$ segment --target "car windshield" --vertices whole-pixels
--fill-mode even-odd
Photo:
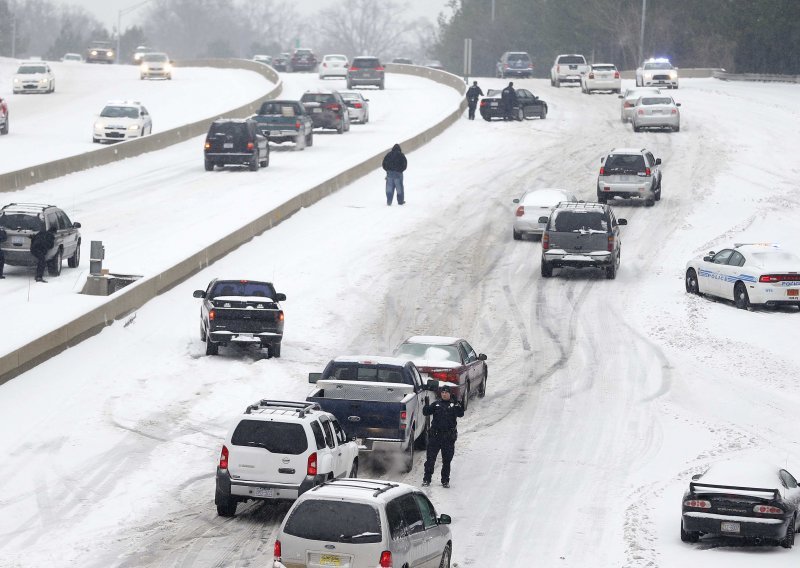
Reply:
[[[641,105],[671,105],[674,103],[670,97],[643,97],[639,100]]]
[[[326,378],[335,380],[350,381],[358,381],[388,383],[403,384],[412,384],[411,380],[406,380],[401,368],[397,367],[389,367],[378,365],[369,365],[354,363],[336,363]]]
[[[218,281],[214,286],[209,295],[210,298],[231,296],[238,297],[264,297],[274,299],[276,295],[275,291],[271,284],[262,282]]]
[[[378,543],[382,541],[382,533],[379,512],[375,507],[365,503],[356,503],[338,500],[309,499],[299,503],[290,514],[283,531],[287,534],[306,540],[357,544]]]
[[[149,62],[164,62],[168,61],[168,56],[163,53],[148,53],[143,56],[142,60]]]
[[[408,357],[412,359],[434,361],[446,361],[450,362],[461,363],[460,356],[457,347],[450,345],[430,345],[415,343],[404,343],[399,346],[395,355],[399,357]]]
[[[644,173],[646,169],[644,158],[641,154],[613,154],[608,156],[603,166],[605,174],[623,174],[627,173],[632,174]]]
[[[0,214],[0,227],[11,230],[23,230],[39,232],[45,228],[43,219],[36,215],[8,213]]]
[[[617,68],[613,65],[594,65],[593,64],[592,69],[596,71],[613,71]]]
[[[586,64],[585,59],[581,56],[572,55],[570,56],[563,56],[558,59],[558,64]]]
[[[380,67],[380,61],[376,58],[355,58],[352,63],[352,68],[369,68],[374,69]]]
[[[555,232],[575,232],[588,231],[607,232],[608,227],[603,213],[598,211],[558,211],[555,220]]]
[[[25,65],[20,67],[17,72],[19,74],[42,74],[46,73],[46,67],[44,66]]]
[[[334,103],[337,102],[335,96],[331,93],[303,93],[301,100],[303,102]]]
[[[667,70],[672,69],[672,65],[668,62],[649,62],[644,64],[644,69],[659,70]]]
[[[100,115],[101,117],[112,118],[128,118],[135,119],[139,117],[139,111],[136,107],[120,106],[106,106],[102,111]]]
[[[272,453],[298,455],[308,450],[308,443],[306,434],[302,425],[298,423],[292,423],[257,420],[242,420],[237,426],[232,436],[231,443],[238,446],[246,446],[263,448]]]

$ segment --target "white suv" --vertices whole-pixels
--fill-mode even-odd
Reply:
[[[306,493],[292,505],[281,526],[274,547],[274,568],[291,568],[329,566],[338,566],[350,568],[401,567],[411,566],[451,568],[452,539],[449,527],[451,520],[448,515],[438,515],[429,499],[418,489],[410,485],[382,480],[349,479],[328,482]]]
[[[93,143],[119,141],[142,137],[152,133],[152,118],[146,108],[139,101],[109,101],[95,120],[93,131]]]
[[[234,516],[238,503],[252,499],[265,500],[294,500],[313,487],[333,478],[356,477],[358,469],[358,448],[355,442],[348,440],[343,430],[333,415],[320,410],[318,405],[306,402],[260,400],[246,408],[245,412],[235,420],[225,439],[216,475],[215,502],[219,516]]]

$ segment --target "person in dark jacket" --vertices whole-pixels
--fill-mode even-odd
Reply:
[[[513,111],[518,102],[516,91],[513,86],[513,82],[509,82],[508,86],[501,91],[501,101],[504,111],[504,120],[514,120]]]
[[[390,152],[384,157],[382,166],[386,172],[386,191],[387,205],[391,206],[394,195],[395,189],[397,190],[397,201],[399,205],[405,204],[403,180],[403,173],[407,167],[407,161],[405,156],[402,152],[399,144],[395,144]]]
[[[450,465],[454,455],[455,444],[457,437],[457,419],[464,416],[464,409],[461,403],[453,400],[449,385],[441,385],[440,390],[440,399],[423,407],[423,415],[432,417],[427,446],[427,458],[424,465],[423,486],[429,486],[431,481],[437,456],[440,451],[442,455],[441,481],[444,488],[449,487]]]
[[[46,282],[43,277],[46,264],[46,258],[47,254],[55,245],[55,237],[56,227],[52,226],[47,230],[41,229],[31,240],[31,254],[37,259],[36,274],[35,281],[40,282]]]
[[[475,111],[480,97],[484,95],[482,89],[478,86],[478,82],[474,81],[472,86],[468,89],[466,93],[466,97],[468,102],[468,107],[469,111],[468,116],[469,120],[474,120],[475,116]]]
[[[1,247],[2,243],[7,240],[7,234],[5,230],[0,226],[0,279],[4,279],[6,277],[3,275],[4,267],[4,253]]]

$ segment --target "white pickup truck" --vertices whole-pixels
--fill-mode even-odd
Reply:
[[[584,56],[579,54],[562,54],[557,56],[551,71],[551,86],[560,87],[561,83],[572,83],[577,85],[581,85],[581,77],[589,71],[589,67]]]

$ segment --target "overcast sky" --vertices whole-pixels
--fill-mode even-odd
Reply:
[[[54,0],[55,4],[81,6],[94,15],[110,29],[116,26],[119,11],[127,9],[143,2],[143,0]],[[427,17],[434,21],[439,13],[444,10],[448,0],[405,0],[413,17]],[[296,0],[295,5],[298,10],[304,13],[310,13],[331,5],[331,0]],[[123,30],[138,20],[145,9],[131,11],[122,17],[122,26]]]

